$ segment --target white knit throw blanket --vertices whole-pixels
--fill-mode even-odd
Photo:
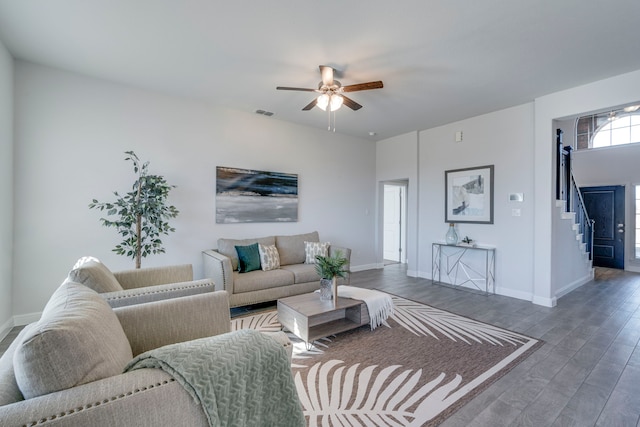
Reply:
[[[356,299],[361,300],[367,305],[370,321],[371,330],[384,323],[384,322],[393,312],[393,301],[390,295],[379,291],[343,285],[339,285],[338,288],[338,296],[341,297]]]

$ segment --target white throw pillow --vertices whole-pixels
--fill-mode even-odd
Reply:
[[[330,244],[329,242],[310,242],[304,241],[305,249],[305,264],[316,264],[316,256],[321,256],[325,257],[328,255],[328,251]]]
[[[265,271],[277,269],[280,267],[280,262],[279,253],[275,245],[268,245],[258,244],[261,266],[262,270]]]

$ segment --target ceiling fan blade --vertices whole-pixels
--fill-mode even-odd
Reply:
[[[370,82],[350,85],[344,86],[342,88],[344,92],[349,92],[367,90],[383,88],[383,82],[381,81],[372,81],[374,82]]]
[[[321,72],[323,85],[329,86],[333,85],[334,77],[334,70],[333,68],[328,66],[320,65],[319,67]]]
[[[306,111],[310,110],[315,107],[317,102],[317,98],[314,99],[314,100],[303,108],[302,111]]]
[[[315,89],[305,88],[289,87],[285,87],[279,86],[275,88],[278,90],[282,90],[299,91],[303,91],[314,92],[317,90]]]
[[[342,94],[343,101],[343,105],[344,105],[350,108],[355,111],[360,109],[361,107],[362,109],[362,105],[361,105],[349,98],[343,95]]]

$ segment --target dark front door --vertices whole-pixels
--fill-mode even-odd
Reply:
[[[624,261],[625,220],[624,203],[624,186],[604,186],[600,187],[584,187],[581,190],[589,218],[595,220],[594,235],[593,266],[624,269]]]

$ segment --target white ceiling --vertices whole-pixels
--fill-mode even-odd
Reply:
[[[241,1],[197,0],[0,0],[0,39],[16,58],[166,93],[197,98],[216,105],[251,112],[261,109],[276,113],[272,118],[327,129],[327,113],[316,108],[306,112],[300,110],[313,99],[313,93],[276,91],[277,85],[315,88],[320,79],[318,64],[333,66],[342,72],[337,78],[345,85],[378,80],[384,81],[384,89],[350,93],[350,97],[365,107],[356,112],[344,107],[337,112],[337,132],[375,140],[428,128],[531,101],[536,97],[619,74],[640,69],[640,44],[637,39],[640,20],[640,1],[636,0],[406,0],[395,2],[376,0],[361,1],[247,0]]]

